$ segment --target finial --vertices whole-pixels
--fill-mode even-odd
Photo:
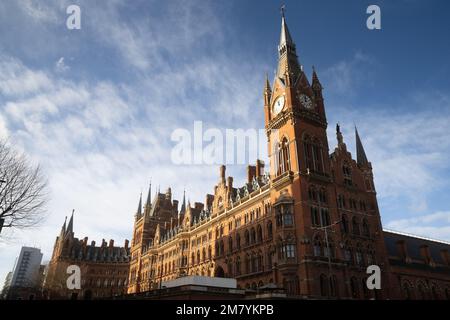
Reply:
[[[281,14],[283,18],[285,17],[285,13],[286,5],[283,3],[280,8]]]

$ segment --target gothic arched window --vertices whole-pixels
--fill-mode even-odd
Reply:
[[[284,137],[279,146],[278,149],[277,161],[278,165],[277,175],[280,175],[290,170],[290,160],[289,143],[286,137]]]

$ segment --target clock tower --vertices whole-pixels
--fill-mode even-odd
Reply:
[[[324,158],[328,151],[328,143],[326,133],[327,124],[322,95],[322,87],[313,67],[312,84],[307,78],[299,61],[296,51],[296,46],[291,36],[283,12],[282,16],[280,41],[278,47],[278,65],[272,87],[267,76],[264,91],[265,124],[268,137],[268,152],[271,164],[271,177],[274,178],[288,171],[295,173],[302,171],[321,173],[327,173],[329,169]],[[302,142],[306,139],[313,139],[305,146]],[[314,149],[312,145],[318,145]],[[306,146],[309,150],[303,150]]]

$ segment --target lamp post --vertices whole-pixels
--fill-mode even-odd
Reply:
[[[328,228],[330,228],[342,222],[342,220],[338,220],[331,224],[325,226],[319,227],[312,227],[312,229],[320,230],[324,230],[325,235],[325,239],[328,255],[327,253],[328,263],[328,279],[329,285],[328,283],[329,290],[327,290],[328,292],[328,297],[330,300],[331,296],[331,251],[329,246],[328,233]]]

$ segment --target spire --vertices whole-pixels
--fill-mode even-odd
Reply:
[[[319,91],[322,90],[322,86],[319,80],[314,66],[313,65],[312,83],[312,87],[315,91]]]
[[[151,207],[151,181],[150,179],[149,189],[146,202],[146,207],[149,208]]]
[[[67,227],[66,234],[72,233],[73,231],[73,224],[74,208],[72,211],[71,219],[70,217],[69,223]]]
[[[183,192],[183,202],[180,210],[180,214],[184,214],[186,210],[186,200],[185,189]]]
[[[140,218],[142,215],[142,193],[141,191],[140,198],[137,211],[136,216],[138,218]]]
[[[282,21],[280,39],[279,48],[280,48],[284,45],[285,45],[289,44],[294,46],[295,49],[295,44],[294,44],[287,25],[286,23],[285,16],[285,5],[282,5],[281,9]]]
[[[300,64],[299,64],[296,52],[296,47],[293,41],[288,28],[285,17],[285,6],[283,5],[281,10],[282,14],[281,28],[280,41],[278,47],[279,62],[278,63],[277,77],[285,80],[286,73],[292,76],[293,82],[297,79],[301,72]]]
[[[66,215],[65,220],[63,226],[62,226],[60,235],[61,237],[65,234],[66,230],[66,227],[67,217]]]
[[[270,83],[267,72],[265,75],[265,82],[264,93],[266,93],[270,94],[271,92],[271,87]]]
[[[356,144],[357,162],[357,164],[361,166],[368,165],[369,162],[368,161],[360,138],[358,132],[357,128],[355,125]]]

